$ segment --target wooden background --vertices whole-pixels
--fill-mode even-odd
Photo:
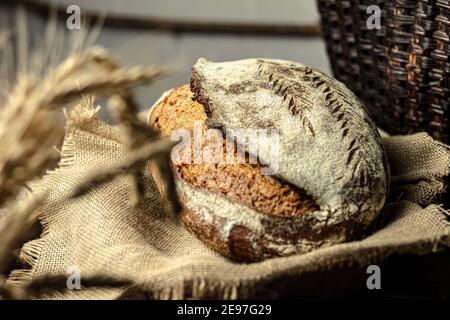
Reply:
[[[137,94],[142,109],[149,107],[165,90],[189,82],[191,65],[201,56],[213,61],[222,61],[256,57],[288,59],[314,66],[328,73],[330,70],[324,44],[318,31],[319,19],[315,0],[305,0],[264,1],[258,0],[229,0],[225,1],[213,0],[155,0],[151,1],[137,0],[99,0],[95,1],[83,0],[35,0],[26,2],[33,5],[28,11],[29,21],[34,39],[42,36],[45,29],[45,20],[48,9],[43,7],[48,3],[55,5],[60,9],[60,28],[66,29],[64,21],[68,4],[78,4],[83,14],[104,13],[111,21],[107,20],[98,38],[97,43],[109,49],[126,65],[154,63],[160,65],[166,65],[174,69],[168,76],[149,86],[138,89]],[[13,15],[9,13],[9,20],[13,20]],[[9,9],[0,7],[3,12]]]
[[[64,15],[67,4],[78,4],[82,11],[93,13],[104,12],[110,17],[99,36],[97,43],[108,48],[127,65],[147,63],[172,66],[174,70],[171,74],[151,85],[137,90],[138,99],[142,109],[146,109],[166,90],[189,81],[191,66],[199,56],[215,61],[221,61],[254,57],[263,57],[295,60],[318,68],[330,74],[324,43],[317,31],[319,21],[314,0],[293,0],[273,1],[251,0],[155,0],[151,1],[139,0],[35,0],[26,2],[35,4],[26,11],[31,32],[31,38],[38,42],[45,30],[46,10],[41,6],[51,2],[62,10],[60,28],[65,28]],[[277,298],[308,298],[341,297],[368,298],[450,298],[450,255],[448,251],[420,257],[411,255],[390,257],[380,265],[382,272],[382,290],[368,291],[365,285],[367,275],[364,268],[347,268],[306,275],[300,279],[280,279],[263,290],[262,296]],[[4,0],[0,4],[0,26],[14,26],[14,7],[17,2],[9,1],[9,7]]]

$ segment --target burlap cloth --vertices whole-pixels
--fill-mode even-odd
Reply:
[[[200,297],[237,298],[251,296],[254,289],[281,277],[298,276],[309,272],[356,264],[363,266],[378,262],[394,253],[412,253],[423,254],[446,248],[450,245],[450,226],[444,208],[431,203],[437,194],[445,188],[441,178],[449,172],[450,154],[448,147],[435,141],[425,133],[384,139],[391,167],[392,179],[390,199],[373,234],[360,241],[340,244],[301,255],[270,259],[259,263],[241,264],[230,261],[211,250],[184,229],[179,222],[164,215],[161,208],[161,200],[149,171],[144,172],[146,184],[146,195],[142,207],[136,210],[129,205],[131,190],[128,177],[120,176],[83,196],[69,201],[63,200],[74,186],[81,181],[92,168],[120,163],[125,155],[119,131],[98,119],[93,110],[77,108],[68,120],[59,168],[49,173],[34,188],[34,192],[48,191],[48,195],[40,217],[43,228],[41,237],[25,244],[20,253],[20,258],[30,268],[12,271],[9,278],[10,283],[19,285],[50,275],[67,276],[68,267],[77,266],[81,272],[82,290],[56,290],[37,298],[98,299],[112,299],[128,297],[173,298]],[[104,277],[129,280],[131,284],[118,286],[105,282],[83,287],[83,278]]]

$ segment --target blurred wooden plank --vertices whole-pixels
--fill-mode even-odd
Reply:
[[[310,0],[306,1],[293,0],[273,1],[249,0],[229,0],[225,1],[219,0],[154,0],[150,1],[146,0],[98,0],[94,1],[86,0],[34,0],[35,2],[55,4],[59,6],[66,7],[74,4],[79,5],[82,10],[106,13],[110,15],[125,16],[140,18],[147,18],[151,17],[160,18],[167,18],[179,20],[206,21],[213,21],[225,23],[243,23],[276,24],[307,25],[317,24],[319,20],[315,1]]]
[[[199,57],[204,57],[213,61],[226,61],[256,57],[286,59],[300,62],[317,68],[325,72],[330,73],[329,65],[324,42],[322,38],[303,38],[273,35],[269,36],[258,36],[231,34],[220,35],[216,34],[191,33],[187,32],[177,33],[127,28],[111,28],[106,26],[101,33],[97,42],[98,44],[108,48],[127,65],[155,63],[159,65],[167,65],[173,69],[169,74],[147,87],[142,87],[137,90],[139,100],[143,107],[149,107],[166,90],[185,83],[189,82],[192,66]]]
[[[219,33],[172,32],[157,30],[152,30],[123,26],[119,28],[105,24],[96,43],[108,49],[126,65],[147,64],[168,65],[171,69],[169,74],[150,85],[142,87],[136,90],[138,100],[143,110],[147,108],[166,90],[185,83],[189,82],[192,64],[200,57],[204,57],[213,61],[223,61],[257,57],[287,59],[301,62],[318,68],[325,72],[330,72],[329,66],[324,43],[321,37],[299,37],[268,34],[257,36],[250,34],[233,33],[229,34]],[[30,9],[28,20],[31,32],[30,36],[35,43],[39,43],[45,31],[45,15]],[[66,31],[68,38],[71,32],[78,32],[68,30],[65,26],[65,21],[61,18],[58,29]],[[0,5],[0,13],[2,10],[2,5]]]
[[[124,26],[136,26],[156,29],[207,32],[220,32],[243,33],[310,35],[316,35],[320,33],[319,18],[316,7],[315,1],[300,1],[288,0],[280,3],[275,1],[241,0],[216,1],[200,0],[185,1],[181,0],[155,0],[151,1],[137,0],[120,1],[116,0],[99,0],[95,1],[81,0],[27,0],[26,2],[45,9],[48,4],[56,6],[64,14],[67,6],[75,4],[80,6],[82,13],[86,16],[94,16],[100,14],[106,14],[108,23]]]

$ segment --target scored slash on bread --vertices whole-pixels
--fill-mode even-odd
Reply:
[[[197,164],[193,163],[175,164],[174,167],[179,178],[195,187],[205,189],[220,194],[262,213],[270,215],[299,215],[307,212],[319,210],[311,196],[307,195],[305,191],[281,181],[273,176],[261,174],[261,164],[241,164],[236,161],[232,164],[211,164],[205,163]],[[193,130],[196,122],[200,121],[204,123],[207,118],[202,105],[192,100],[192,94],[187,84],[172,91],[159,103],[153,107],[150,121],[154,129],[160,132],[162,136],[170,136],[175,129],[183,129]],[[203,150],[207,147],[208,141],[204,140],[202,146]],[[225,154],[225,137],[223,144],[223,151]],[[205,123],[202,129],[207,130]]]
[[[389,170],[383,147],[376,128],[362,105],[344,85],[314,69],[292,62],[279,60],[253,59],[222,63],[212,63],[200,58],[193,68],[190,88],[186,85],[173,90],[158,101],[151,110],[150,124],[164,136],[170,136],[175,129],[184,128],[192,131],[196,122],[200,121],[202,130],[218,127],[232,133],[241,128],[278,128],[281,133],[280,168],[275,177],[261,174],[261,164],[236,163],[218,164],[172,164],[177,176],[177,186],[184,208],[181,219],[189,230],[210,247],[231,258],[242,261],[256,261],[271,257],[307,252],[315,248],[326,246],[360,237],[374,220],[384,203],[389,182]],[[249,150],[249,146],[236,135],[232,138]],[[205,140],[201,147],[206,148],[209,142]],[[227,138],[222,137],[224,146]]]

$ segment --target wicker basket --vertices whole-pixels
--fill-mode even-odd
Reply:
[[[378,126],[392,134],[404,134],[427,130],[434,138],[449,144],[450,54],[450,0],[318,0],[319,9],[322,19],[322,27],[334,76],[347,85],[362,101],[368,108]],[[366,10],[369,5],[378,5],[381,11],[381,29],[368,29],[366,22],[369,16]]]

